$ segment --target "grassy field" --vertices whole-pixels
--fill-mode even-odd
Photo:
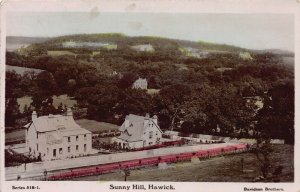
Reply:
[[[32,71],[36,73],[37,74],[43,71],[43,70],[32,68],[21,67],[15,66],[6,65],[5,68],[6,66],[6,71],[15,71],[17,74],[22,75],[26,72],[30,72]]]
[[[76,123],[80,125],[82,127],[94,133],[102,131],[112,130],[116,130],[120,127],[119,126],[112,124],[103,122],[99,122],[94,120],[82,119],[78,119],[80,120],[76,120]]]
[[[54,50],[50,51],[47,51],[47,55],[52,56],[56,57],[55,56],[69,55],[76,56],[76,54],[72,52],[63,50]]]
[[[261,175],[260,171],[260,167],[255,155],[251,153],[243,153],[241,154],[230,155],[226,156],[213,158],[196,163],[193,164],[189,162],[173,164],[169,165],[169,169],[161,170],[155,167],[132,170],[130,176],[126,179],[129,181],[160,181],[201,182],[252,182],[253,179]],[[283,171],[281,179],[281,182],[293,182],[294,178],[293,146],[287,145],[275,145],[273,154],[271,156],[271,160],[274,166],[275,167],[279,165],[283,166]],[[121,171],[114,173],[88,177],[76,178],[73,180],[114,181],[123,181],[124,177]],[[241,167],[241,159],[244,158],[244,171]]]
[[[17,130],[12,132],[6,133],[5,134],[5,143],[15,142],[25,140],[25,129],[21,129],[23,130]]]
[[[161,89],[147,89],[147,93],[151,95],[158,94],[160,90]]]

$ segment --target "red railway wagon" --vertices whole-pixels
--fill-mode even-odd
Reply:
[[[193,153],[183,153],[178,155],[177,156],[177,160],[180,161],[190,160],[194,155]]]
[[[120,164],[118,163],[110,163],[112,164],[105,165],[105,164],[98,167],[102,170],[101,171],[105,173],[105,172],[109,172],[113,170],[118,169],[120,168]]]
[[[224,153],[228,153],[234,151],[235,151],[235,147],[233,146],[225,146],[224,148],[223,146],[223,151]]]
[[[247,149],[247,145],[245,144],[238,144],[234,145],[236,151],[239,152],[243,151]]]
[[[222,154],[222,149],[220,148],[216,148],[214,149],[209,149],[208,152],[209,150],[209,155],[212,156],[217,156],[221,154]]]
[[[76,169],[69,171],[59,173],[48,176],[48,180],[57,180],[68,179],[68,178],[84,176],[97,174],[108,173],[121,168],[134,168],[139,166],[150,165],[155,165],[161,162],[170,163],[174,163],[178,161],[188,160],[195,156],[200,158],[219,155],[236,151],[239,152],[247,149],[247,144],[237,144],[234,145],[217,148],[206,150],[200,150],[194,153],[189,152],[187,153],[183,153],[175,155],[169,155],[158,157],[147,158],[129,161],[119,162],[114,163],[95,166],[83,168]],[[173,141],[172,144],[178,143],[182,141]],[[166,143],[161,145],[167,145]]]
[[[203,158],[208,156],[208,151],[206,150],[199,150],[201,151],[197,151],[195,155],[197,157]]]
[[[136,167],[140,165],[140,161],[138,160],[132,160],[130,161],[121,162],[120,164],[120,168],[132,168]]]
[[[140,165],[143,165],[141,166],[146,165],[155,165],[159,163],[158,157],[153,157],[155,158],[149,158],[141,159],[140,161]]]
[[[170,163],[177,162],[177,158],[176,155],[168,155],[164,156],[161,156],[160,158],[160,162]]]

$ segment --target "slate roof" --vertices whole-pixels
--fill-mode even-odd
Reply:
[[[119,131],[123,132],[122,133],[118,138],[129,142],[140,141],[142,140],[142,136],[144,132],[147,128],[148,127],[144,125],[144,120],[147,120],[152,121],[159,131],[162,132],[157,124],[154,123],[152,118],[146,117],[131,114],[125,117],[127,118],[125,119],[129,120],[129,127],[126,128],[125,126],[125,122],[120,126]]]
[[[71,135],[86,134],[91,133],[91,132],[81,127],[74,121],[73,116],[59,115],[51,115],[47,116],[43,116],[37,117],[38,118],[32,120],[31,124],[30,124],[25,125],[26,129],[33,125],[37,132],[47,132],[59,130],[60,131],[62,135]]]

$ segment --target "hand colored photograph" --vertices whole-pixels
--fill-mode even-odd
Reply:
[[[178,13],[148,13],[104,12],[93,14],[86,12],[8,12],[6,21],[5,134],[5,180],[10,181],[156,181],[193,182],[294,182],[294,152],[295,136],[294,132],[295,102],[294,47],[294,15],[288,14]]]

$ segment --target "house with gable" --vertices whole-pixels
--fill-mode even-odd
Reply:
[[[151,119],[149,115],[144,116],[140,116],[131,114],[126,116],[125,120],[121,126],[120,126],[119,130],[122,134],[120,136],[116,138],[115,142],[116,142],[123,148],[140,148],[158,144],[161,142],[162,134],[162,132],[158,124],[158,119],[156,115],[154,115]]]
[[[135,89],[147,89],[148,84],[147,79],[139,78],[133,83],[132,88]]]
[[[46,160],[63,159],[70,158],[87,155],[91,153],[92,149],[92,133],[89,131],[79,126],[74,120],[72,110],[68,109],[66,115],[54,115],[50,114],[47,116],[40,116],[38,117],[35,111],[32,114],[32,121],[23,127],[27,128],[26,129],[26,146],[27,150],[32,157],[40,158],[42,161]]]

